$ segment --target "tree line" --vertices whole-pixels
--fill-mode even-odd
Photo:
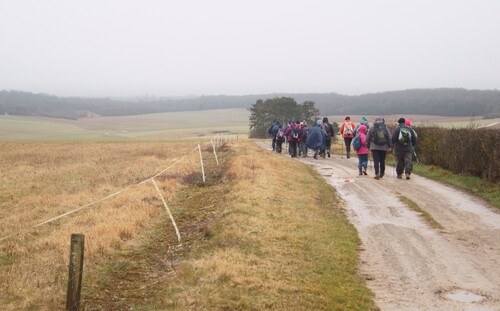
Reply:
[[[315,108],[315,103],[311,101],[305,101],[301,104],[298,104],[292,97],[275,97],[275,98],[263,100],[261,99],[257,100],[249,109],[250,113],[250,130],[249,137],[254,138],[262,138],[268,136],[268,128],[277,120],[279,120],[282,126],[286,127],[287,122],[292,119],[296,121],[306,121],[309,125],[319,116],[319,110]]]
[[[104,98],[62,97],[46,94],[38,94],[20,91],[0,91],[0,114],[42,116],[74,119],[98,115],[103,116],[118,116],[165,112],[218,109],[237,108],[250,108],[257,100],[265,98],[292,98],[301,103],[308,101],[314,102],[321,115],[333,115],[364,114],[375,115],[404,114],[419,114],[453,116],[483,116],[487,118],[493,118],[500,117],[500,91],[494,90],[469,90],[457,88],[443,88],[441,89],[417,89],[367,94],[356,96],[348,96],[335,93],[307,93],[303,94],[283,93],[237,96],[220,95],[216,96],[201,96],[189,98],[165,98],[157,97],[138,98],[131,100]]]

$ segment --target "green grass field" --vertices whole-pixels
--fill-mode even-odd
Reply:
[[[144,115],[110,117],[99,117],[74,120],[40,117],[12,116],[0,115],[0,140],[70,141],[74,140],[78,141],[93,140],[101,141],[120,140],[166,140],[197,139],[201,137],[211,137],[220,131],[227,131],[247,136],[249,129],[249,118],[250,114],[247,109],[223,109],[219,110],[190,111],[148,114]],[[500,118],[488,120],[484,120],[472,117],[454,117],[412,115],[408,116],[415,125],[453,127],[477,127],[500,122]],[[384,116],[387,122],[395,122],[399,117],[398,115]],[[329,116],[330,121],[342,122],[345,116]],[[362,116],[352,115],[350,119],[357,123]],[[369,121],[373,122],[376,116],[368,116]]]
[[[226,131],[246,135],[248,131],[248,123],[249,111],[245,109],[226,109],[222,110],[191,111],[149,114],[145,115],[111,117],[101,117],[72,120],[38,117],[10,116],[0,116],[0,140],[32,140],[53,141],[76,140],[126,140],[130,139],[145,140],[165,140],[195,138],[203,136],[212,136],[219,131]]]

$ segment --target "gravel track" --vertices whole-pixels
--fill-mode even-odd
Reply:
[[[500,310],[500,213],[482,200],[443,184],[415,175],[410,180],[396,179],[393,167],[388,166],[384,178],[375,181],[373,169],[369,165],[368,176],[358,176],[357,157],[349,159],[339,155],[329,158],[316,160],[311,157],[297,159],[314,166],[327,182],[335,187],[340,196],[349,219],[357,229],[362,241],[360,271],[367,281],[367,285],[376,295],[375,301],[382,310],[460,310],[475,311]],[[445,229],[434,229],[417,213],[400,200],[399,195],[404,195],[430,214]],[[264,148],[269,149],[269,143],[258,143]]]

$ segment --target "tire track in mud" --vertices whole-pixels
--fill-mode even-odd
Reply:
[[[475,311],[500,310],[500,214],[481,200],[455,189],[413,174],[411,180],[400,180],[395,178],[392,167],[387,167],[385,177],[378,181],[373,179],[373,168],[368,171],[369,176],[358,176],[357,158],[346,159],[336,155],[329,159],[297,158],[303,162],[314,167],[327,181],[336,188],[349,218],[357,229],[362,241],[362,248],[360,252],[360,272],[366,279],[368,287],[376,294],[375,301],[382,310],[462,310]],[[398,198],[402,194],[415,202],[443,226],[443,230],[433,229],[416,213]],[[268,144],[260,143],[262,147],[268,149]]]

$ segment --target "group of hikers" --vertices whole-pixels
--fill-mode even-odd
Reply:
[[[371,150],[375,173],[374,179],[380,180],[385,174],[385,161],[387,153],[394,151],[397,161],[396,170],[397,178],[401,180],[404,173],[406,179],[410,179],[412,168],[412,158],[417,142],[417,135],[412,127],[410,119],[400,118],[396,129],[391,133],[383,117],[376,117],[371,127],[367,117],[362,116],[358,125],[351,121],[350,117],[346,116],[344,121],[340,126],[339,132],[345,142],[346,158],[350,158],[351,150],[355,151],[358,157],[358,165],[359,175],[367,175],[368,157]],[[305,121],[290,120],[284,127],[277,118],[269,128],[268,132],[272,138],[272,149],[278,153],[282,153],[283,143],[288,142],[288,152],[291,157],[307,157],[308,149],[313,150],[313,159],[331,157],[331,146],[336,134],[334,127],[326,116],[322,119],[314,121],[310,128]]]

